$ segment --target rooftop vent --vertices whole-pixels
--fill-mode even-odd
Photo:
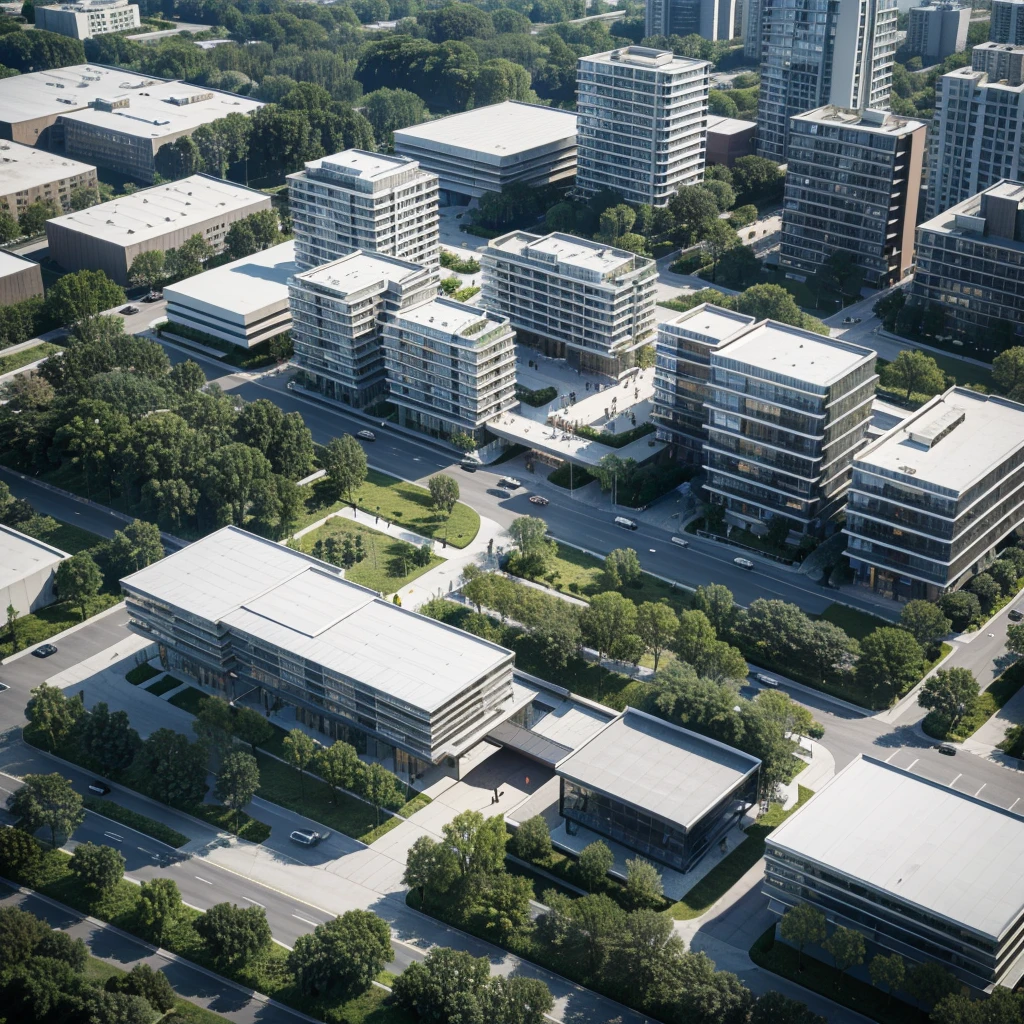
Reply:
[[[910,426],[907,431],[909,439],[925,446],[930,449],[964,421],[967,413],[962,409],[954,406],[946,409],[922,423]]]

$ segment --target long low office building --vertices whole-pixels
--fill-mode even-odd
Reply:
[[[0,306],[5,306],[36,297],[44,297],[44,287],[39,263],[0,249]]]
[[[354,744],[359,751],[393,763],[395,770],[414,775],[444,761],[457,769],[459,758],[492,729],[518,711],[512,689],[513,653],[500,646],[405,609],[343,578],[343,570],[230,525],[120,581],[133,630],[158,643],[163,664],[235,699],[253,690],[268,709],[277,701],[294,709],[298,722]]]
[[[556,765],[561,787],[559,808],[570,834],[582,827],[610,838],[646,856],[684,872],[690,870],[719,839],[757,802],[760,759],[630,707],[624,712]]]
[[[576,174],[576,114],[558,108],[512,101],[504,101],[394,131],[395,153],[417,160],[422,169],[438,174],[442,203],[446,205],[464,205],[488,192],[500,192],[511,183],[539,186],[571,178]]]
[[[166,311],[171,332],[176,324],[207,334],[216,339],[247,349],[282,334],[292,326],[287,279],[300,271],[294,259],[294,241],[290,240],[165,287]]]
[[[196,233],[217,251],[223,250],[227,231],[234,222],[259,211],[271,209],[271,197],[253,189],[204,174],[197,174],[174,182],[155,186],[93,207],[49,220],[46,226],[50,257],[67,271],[102,270],[113,280],[123,286],[128,284],[128,272],[136,256],[142,252],[175,249]]]
[[[0,608],[13,607],[18,615],[27,615],[53,602],[56,598],[54,584],[56,572],[61,562],[71,556],[63,551],[0,523]]]
[[[6,209],[16,219],[33,203],[39,200],[51,200],[66,212],[71,211],[71,193],[78,188],[97,188],[97,172],[94,166],[51,153],[43,149],[3,140],[0,144],[0,210]]]
[[[984,801],[863,754],[834,776],[814,797],[771,832],[766,842],[764,892],[776,914],[803,902],[823,910],[830,923],[861,930],[868,944],[867,963],[875,952],[896,953],[911,962],[936,962],[979,991],[1000,985],[1012,988],[1024,977],[1024,818]]]

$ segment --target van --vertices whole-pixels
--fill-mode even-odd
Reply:
[[[733,559],[735,565],[748,570],[752,570],[754,567],[754,563],[748,559],[741,557],[737,557]]]
[[[689,541],[682,537],[674,534],[671,538],[672,543],[679,545],[681,547],[685,548],[689,546]]]
[[[615,525],[634,531],[638,529],[638,524],[634,521],[625,517],[617,516],[614,520]]]

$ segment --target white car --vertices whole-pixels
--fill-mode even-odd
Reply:
[[[733,559],[735,565],[748,570],[752,570],[754,567],[754,563],[748,559],[740,557],[737,557]]]
[[[521,486],[521,482],[514,478],[510,477],[505,477],[499,482],[504,486],[513,489],[519,488]]]
[[[771,676],[761,673],[757,673],[754,678],[760,683],[768,687],[777,688],[779,684],[778,680]]]
[[[549,504],[549,500],[545,497],[538,495],[532,495],[529,499],[530,503],[532,503],[536,505],[545,506]]]
[[[375,435],[372,431],[364,429],[357,432],[356,437],[368,441],[375,441]]]

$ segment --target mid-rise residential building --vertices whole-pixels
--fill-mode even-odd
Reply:
[[[1014,812],[878,759],[859,755],[768,836],[765,851],[764,893],[776,915],[805,902],[824,913],[831,927],[845,926],[862,932],[866,943],[865,963],[878,953],[897,954],[909,965],[935,963],[981,992],[997,985],[1013,988],[1024,975],[1024,876],[1019,867],[1024,836],[1024,820]]]
[[[271,209],[270,197],[264,193],[229,181],[203,174],[196,174],[178,181],[155,186],[82,210],[51,219],[46,223],[49,257],[66,270],[101,270],[122,287],[128,284],[128,272],[136,256],[143,251],[175,249],[197,233],[217,252],[223,249],[228,229],[234,222],[259,211]]]
[[[74,2],[45,6],[36,6],[35,11],[35,28],[60,34],[81,40],[90,39],[103,34],[126,31],[140,27],[139,6],[126,0],[74,0]]]
[[[849,539],[846,553],[858,582],[896,600],[933,599],[962,585],[992,559],[995,546],[1024,522],[1024,405],[1000,397],[955,387],[936,397],[856,455],[844,530]]]
[[[579,59],[577,73],[577,191],[587,196],[609,188],[629,202],[664,207],[679,187],[703,181],[707,108],[711,64],[640,46],[630,46]]]
[[[576,114],[559,108],[519,102],[507,101],[476,108],[394,131],[394,153],[417,161],[422,169],[438,176],[441,203],[445,205],[464,205],[488,192],[499,192],[512,183],[539,186],[565,180],[575,175],[577,142]]]
[[[758,105],[758,154],[781,163],[786,161],[791,117],[828,104],[852,110],[889,108],[897,30],[897,0],[761,0],[761,80]]]
[[[906,45],[909,51],[922,57],[925,63],[941,61],[953,53],[962,52],[966,47],[967,37],[972,7],[954,2],[925,2],[921,6],[910,8]]]
[[[697,465],[701,461],[707,434],[707,413],[705,407],[711,388],[711,353],[721,348],[753,326],[756,318],[709,304],[702,304],[657,325],[657,331],[654,403],[652,417],[657,426],[657,439],[671,444],[670,454],[682,461]]]
[[[455,435],[469,435],[481,446],[485,439],[485,424],[518,403],[515,394],[515,335],[507,318],[471,305],[440,297],[415,305],[406,305],[385,314],[383,333],[384,358],[390,403],[398,407],[398,424],[446,440]]]
[[[231,698],[245,697],[266,707],[293,708],[297,721],[330,737],[343,739],[409,777],[445,761],[458,772],[460,758],[493,728],[517,712],[512,682],[513,653],[481,638],[405,609],[343,578],[343,570],[230,525],[121,580],[132,630],[157,643],[163,665]],[[536,691],[525,690],[527,704]]]
[[[432,299],[437,293],[436,276],[419,265],[370,252],[357,251],[336,261],[296,274],[289,282],[295,362],[305,371],[307,384],[326,396],[357,408],[371,406],[387,397],[382,331],[385,314]]]
[[[654,261],[602,243],[560,233],[538,236],[520,230],[492,239],[482,254],[482,306],[510,319],[521,341],[540,348],[549,356],[566,359],[573,367],[619,376],[635,365],[637,350],[654,342],[656,269]]]
[[[929,170],[926,215],[931,218],[1006,178],[1021,180],[1024,174],[1024,49],[991,42],[974,47],[971,66],[942,75],[937,86],[935,115],[929,137]]]
[[[992,42],[1024,46],[1024,0],[992,0],[991,7],[989,38]]]
[[[65,211],[71,210],[70,194],[77,188],[97,188],[96,168],[37,148],[9,141],[0,141],[0,210],[6,209],[16,219],[30,205],[38,200],[51,200]]]
[[[682,37],[695,34],[707,39],[728,41],[733,38],[736,19],[736,0],[647,0],[645,11],[645,36],[667,36],[676,35]]]
[[[990,350],[1024,343],[1024,181],[1002,181],[920,225],[917,235],[917,265],[911,292],[917,302],[940,305],[946,315],[944,330],[970,346],[984,340]]]
[[[732,118],[709,116],[707,120],[706,151],[706,161],[707,165],[716,164],[732,167],[739,158],[755,154],[756,122]]]
[[[791,530],[804,534],[821,532],[844,504],[854,458],[865,442],[877,377],[874,351],[768,320],[755,325],[710,354],[710,393],[706,401],[708,417],[704,457],[711,503],[725,506],[727,521],[754,526],[780,515],[790,521]]]
[[[23,301],[36,297],[43,297],[44,291],[40,265],[33,261],[0,249],[0,307]]]
[[[306,163],[304,170],[288,175],[289,203],[296,244],[296,260],[304,269],[322,265],[359,250],[414,262],[435,272],[439,266],[438,201],[438,178],[408,158],[352,149]]]
[[[926,123],[875,110],[855,112],[827,106],[791,118],[779,265],[811,276],[835,253],[852,254],[869,288],[887,288],[912,272],[915,232],[927,128]]]

